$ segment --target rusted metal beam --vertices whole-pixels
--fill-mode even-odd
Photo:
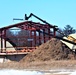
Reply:
[[[46,39],[47,37],[46,37],[46,34],[43,34],[44,33],[46,32],[46,29],[49,35],[49,39],[48,40],[50,39],[50,29],[53,29],[54,30],[54,36],[55,36],[55,32],[57,31],[54,28],[53,26],[50,26],[48,24],[40,24],[40,23],[36,23],[31,21],[25,21],[25,22],[18,23],[13,25],[15,25],[7,26],[7,27],[0,28],[0,36],[1,36],[1,52],[3,50],[3,46],[4,46],[4,48],[6,49],[6,41],[10,41],[10,40],[7,40],[7,37],[6,37],[6,30],[10,29],[10,28],[17,27],[24,30],[29,30],[30,31],[30,38],[31,40],[30,40],[31,47],[36,46],[37,45],[37,37],[38,37],[39,40],[39,44],[41,44],[41,40],[43,40],[44,41],[44,44],[46,42]],[[28,36],[22,36],[17,38],[25,38],[28,39]],[[41,36],[41,34],[40,34],[40,30],[43,30],[43,33],[42,32],[43,36]],[[35,33],[39,31],[39,36],[37,36],[37,33]],[[34,32],[34,36],[32,35],[32,32]],[[3,39],[5,39],[4,43],[3,43]],[[33,41],[35,43],[35,45],[33,45]],[[9,37],[9,38],[14,38],[14,37]],[[19,41],[20,42],[24,40]],[[34,40],[31,39],[34,39]],[[33,37],[35,37],[33,38]],[[12,39],[13,40],[13,39]]]

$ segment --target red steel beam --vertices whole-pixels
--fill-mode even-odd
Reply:
[[[37,39],[36,32],[36,31],[41,30],[43,30],[44,34],[46,31],[45,30],[49,31],[47,32],[49,35],[48,34],[48,39],[50,39],[50,29],[51,29],[52,27],[53,31],[55,37],[56,33],[55,27],[47,25],[48,24],[43,24],[37,23],[30,21],[25,21],[27,22],[23,22],[19,23],[9,26],[1,28],[0,29],[1,43],[1,52],[3,48],[3,47],[4,45],[5,46],[6,49],[6,41],[5,39],[4,44],[3,46],[3,39],[4,39],[8,38],[6,36],[6,30],[12,28],[13,27],[17,27],[21,29],[28,30],[30,31],[30,38],[32,39],[33,38],[32,35],[32,30],[34,33],[34,42],[36,47],[37,40],[36,37]],[[43,38],[44,44],[46,41],[46,36],[47,35],[43,34]],[[40,34],[40,31],[39,33],[39,37],[38,35],[39,39],[39,44],[41,44],[41,38],[42,38]],[[31,48],[33,45],[33,43],[32,45],[33,41],[31,41]],[[28,38],[28,36],[26,37],[22,37],[24,38]],[[13,38],[13,37],[12,36],[12,38]]]
[[[44,44],[46,42],[45,35],[46,34],[43,34],[44,40]],[[43,29],[43,33],[45,33],[45,29]]]
[[[36,31],[34,31],[34,38],[35,48],[36,46]]]

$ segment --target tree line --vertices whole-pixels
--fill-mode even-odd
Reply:
[[[59,30],[63,34],[57,33],[57,36],[63,37],[66,36],[67,37],[68,35],[76,33],[76,29],[74,29],[71,25],[66,25],[63,29],[59,28]],[[64,35],[63,35],[64,34]]]

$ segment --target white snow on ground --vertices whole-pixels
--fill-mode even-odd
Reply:
[[[76,75],[76,71],[72,72],[72,71],[69,72],[65,71],[67,72],[63,72],[53,73],[54,74],[61,74],[59,75],[63,74],[72,75]]]
[[[32,71],[20,70],[0,70],[0,75],[41,75],[43,73],[36,71]]]
[[[75,71],[70,74],[71,75],[76,75],[76,71]]]
[[[43,72],[45,73],[37,71],[33,71],[21,70],[11,70],[13,69],[9,70],[6,69],[2,70],[0,68],[0,75],[44,75],[57,74],[65,74],[72,75],[76,75],[76,71],[66,71],[68,70],[64,71],[61,71],[55,72],[51,70],[50,73],[47,73]],[[52,72],[53,72],[53,73],[52,74]]]
[[[61,74],[59,75],[63,74],[72,75],[76,75],[76,70],[71,70],[63,69],[59,69],[57,70],[51,70],[49,71],[52,75],[55,74],[53,75],[57,74]],[[45,73],[47,75],[51,75],[49,73]]]

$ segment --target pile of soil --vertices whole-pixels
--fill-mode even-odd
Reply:
[[[75,53],[71,50],[59,40],[54,38],[52,38],[52,39],[43,44],[38,47],[40,48],[38,48],[33,52],[25,56],[21,61],[22,62],[27,62],[40,61],[44,61],[57,60],[65,60],[72,59],[76,59],[76,57]]]

